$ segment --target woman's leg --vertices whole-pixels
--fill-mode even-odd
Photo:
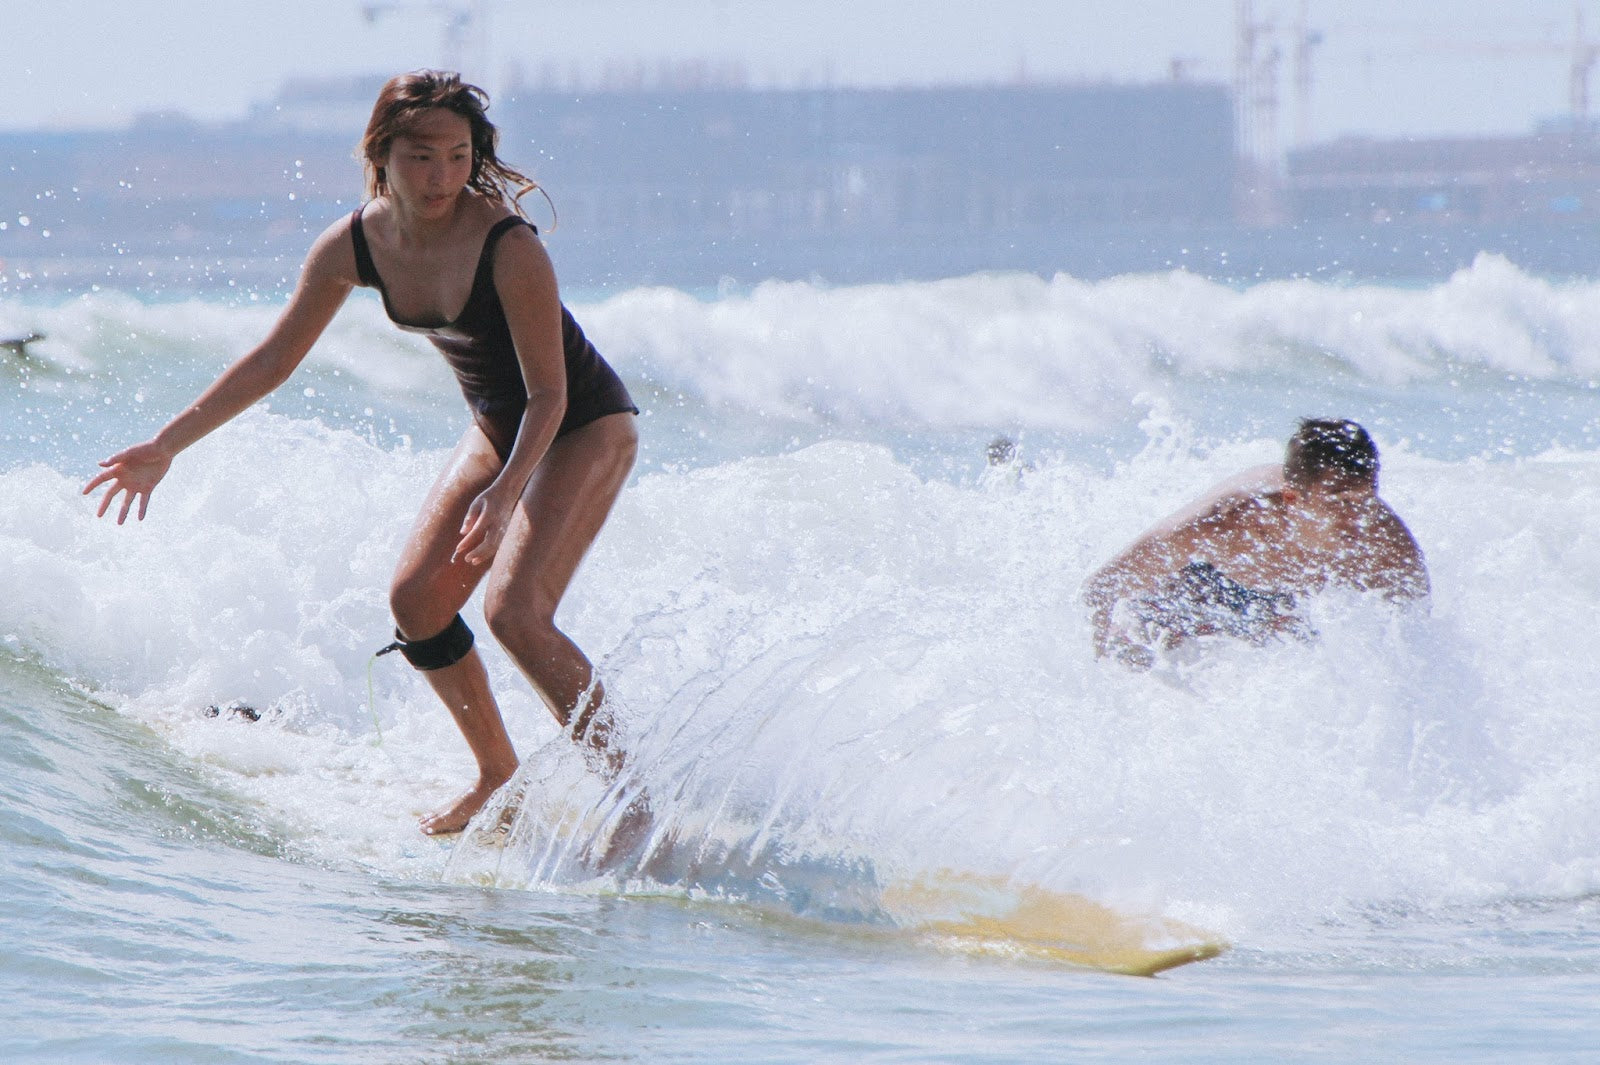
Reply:
[[[501,462],[479,428],[469,428],[448,465],[429,492],[397,567],[389,598],[400,636],[407,641],[426,640],[444,631],[466,603],[483,574],[483,568],[451,561],[467,508],[500,471]],[[482,660],[475,649],[455,663],[422,674],[452,714],[478,764],[479,777],[473,788],[443,809],[421,820],[422,831],[429,834],[458,832],[517,768],[517,757],[492,694]]]
[[[613,769],[620,767],[620,753],[608,749],[609,724],[599,710],[604,697],[588,658],[554,624],[554,614],[588,548],[593,544],[630,472],[637,453],[637,433],[631,413],[605,416],[555,440],[530,480],[491,569],[483,610],[490,630],[527,677],[558,721],[609,758]]]

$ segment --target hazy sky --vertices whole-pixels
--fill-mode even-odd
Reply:
[[[491,88],[519,68],[530,81],[548,71],[597,83],[608,69],[694,60],[741,67],[752,86],[1088,80],[1148,81],[1170,77],[1175,59],[1197,80],[1232,82],[1237,37],[1235,0],[530,0],[394,2],[375,20],[363,17],[363,0],[0,0],[0,31],[8,61],[0,129],[118,126],[142,111],[181,110],[203,119],[240,118],[251,104],[271,97],[286,78],[388,73],[447,63],[443,10],[486,10],[490,45],[464,51],[461,67]],[[1312,141],[1343,134],[1518,133],[1568,112],[1575,14],[1581,7],[1589,35],[1600,36],[1600,0],[1430,0],[1409,6],[1381,0],[1252,0],[1263,51],[1279,49],[1280,138],[1293,142],[1301,114]],[[1293,30],[1303,7],[1321,42],[1312,49],[1309,107],[1296,106]]]

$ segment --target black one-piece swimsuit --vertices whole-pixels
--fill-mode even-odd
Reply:
[[[363,285],[379,290],[388,318],[402,329],[426,336],[450,364],[475,419],[503,461],[507,459],[519,430],[528,395],[504,310],[493,282],[494,247],[503,234],[518,225],[533,225],[516,215],[497,221],[486,236],[466,306],[454,321],[442,323],[407,322],[394,315],[386,289],[374,265],[358,208],[352,216],[351,229],[358,275]],[[621,379],[599,354],[566,307],[561,306],[567,404],[557,437],[611,413],[639,413]]]

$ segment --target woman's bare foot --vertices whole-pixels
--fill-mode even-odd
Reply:
[[[419,825],[423,833],[431,836],[455,834],[461,832],[498,789],[514,774],[515,765],[508,772],[481,777],[477,786],[459,798],[447,808],[421,819]]]

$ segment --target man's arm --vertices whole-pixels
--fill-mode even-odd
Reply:
[[[1164,581],[1192,561],[1206,561],[1225,569],[1234,545],[1246,525],[1253,524],[1247,515],[1266,495],[1282,486],[1281,466],[1263,466],[1250,469],[1225,480],[1149,529],[1086,580],[1081,597],[1091,611],[1096,655],[1112,653],[1118,640],[1111,620],[1117,601],[1156,593]]]
[[[1214,562],[1224,552],[1218,538],[1235,524],[1233,517],[1242,502],[1238,497],[1211,500],[1207,508],[1198,512],[1189,507],[1150,529],[1092,575],[1084,584],[1082,599],[1090,609],[1096,655],[1113,654],[1134,641],[1116,630],[1112,619],[1118,601],[1155,595],[1169,578],[1193,560]]]
[[[1392,601],[1409,601],[1427,598],[1431,591],[1430,579],[1420,545],[1403,521],[1388,505],[1379,500],[1381,510],[1369,557],[1370,567],[1366,583],[1370,590],[1381,591]]]

